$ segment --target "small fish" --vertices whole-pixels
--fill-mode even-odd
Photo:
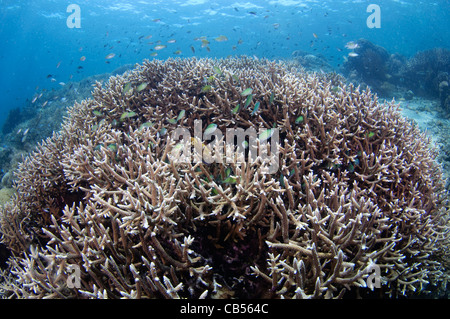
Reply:
[[[132,111],[128,112],[125,112],[121,115],[120,120],[122,121],[126,119],[127,118],[131,118],[136,116],[137,114],[136,112]]]
[[[104,115],[99,111],[98,110],[94,110],[93,113],[94,115],[100,117]]]
[[[56,66],[56,68],[59,68],[61,64],[61,61],[59,61]]]
[[[176,120],[177,120],[177,122],[181,120],[183,117],[184,119],[185,114],[185,110],[181,110]]]
[[[181,50],[177,50],[172,53],[178,55],[182,53],[182,51]]]
[[[109,144],[107,147],[108,149],[114,152],[118,151],[117,150],[117,145],[115,144]]]
[[[291,169],[291,171],[289,173],[289,177],[292,177],[295,173],[295,168]]]
[[[169,119],[166,121],[170,124],[176,124],[177,122],[177,120],[175,119]]]
[[[215,79],[216,79],[214,75],[213,75],[209,77],[208,77],[206,81],[208,82],[206,83],[211,83],[215,81]]]
[[[258,139],[261,141],[259,142],[263,142],[267,140],[273,135],[274,131],[273,127],[272,129],[267,129],[261,133],[259,134]]]
[[[358,54],[354,52],[351,52],[347,55],[350,57],[355,57],[360,56]]]
[[[193,54],[194,53],[195,55],[195,48],[192,46],[190,46],[190,48]]]
[[[201,40],[202,44],[201,47],[204,48],[202,47],[207,47],[210,43],[208,40],[204,39]]]
[[[352,41],[350,41],[346,43],[345,47],[348,49],[353,50],[359,47],[359,46],[356,42]]]
[[[244,108],[247,108],[251,102],[253,95],[251,94],[250,93],[247,97],[246,101],[244,105]]]
[[[102,143],[99,144],[94,147],[94,150],[100,150],[103,146],[104,148],[104,144]]]
[[[300,116],[296,118],[295,123],[296,124],[298,124],[304,121],[304,117],[302,116]]]
[[[213,133],[216,129],[217,128],[217,124],[211,123],[213,124],[208,125],[205,130],[204,133],[204,135],[209,135]]]
[[[375,134],[374,132],[369,132],[367,135],[368,138],[371,138],[376,135]]]
[[[247,96],[249,95],[254,91],[250,88],[249,88],[245,89],[245,90],[241,92],[241,96]]]
[[[227,169],[226,167],[225,174],[225,178],[229,177],[231,175],[232,171],[232,170],[229,166]]]
[[[130,82],[129,82],[125,84],[123,88],[122,93],[124,94],[128,93],[131,89],[132,87]]]
[[[215,38],[215,41],[220,42],[228,41],[228,38],[225,36],[223,35],[219,35],[221,36]]]
[[[272,91],[269,101],[269,105],[271,105],[273,103],[274,99],[274,94]]]
[[[38,96],[36,96],[32,99],[31,103],[34,104],[38,98]]]
[[[314,38],[318,39],[316,38],[318,38],[317,34],[313,33]]]
[[[137,92],[139,92],[143,90],[147,87],[147,83],[145,82],[143,83],[142,83],[136,88]]]
[[[280,186],[284,188],[286,187],[284,179],[284,175],[280,175],[279,182],[280,180]]]
[[[153,123],[151,122],[146,122],[144,123],[139,126],[139,130],[141,130],[145,128],[152,127],[153,125]]]
[[[239,110],[240,106],[240,104],[239,104],[234,108],[232,110],[232,114],[237,114]]]
[[[179,143],[175,145],[172,150],[172,154],[177,155],[175,156],[179,156],[182,151],[184,150],[185,144],[183,143]]]
[[[211,85],[204,85],[206,86],[202,87],[201,92],[204,93],[209,92],[211,89],[212,88]]]
[[[351,162],[348,166],[348,171],[352,173],[353,171],[354,173],[354,166]]]
[[[215,66],[214,65],[213,69],[216,74],[221,75],[222,73],[222,72],[219,67]]]
[[[258,102],[256,102],[253,110],[251,114],[252,116],[258,111],[260,104],[259,100]]]
[[[202,143],[198,137],[191,137],[191,142],[193,147],[197,150],[202,151],[204,156],[210,157],[211,155],[211,151],[209,147],[203,143]]]
[[[150,54],[150,56],[154,56],[154,57],[158,55],[158,53],[154,52]]]
[[[104,58],[107,59],[111,59],[115,57],[117,55],[115,53],[111,53],[109,54]]]
[[[85,55],[84,57],[83,55],[80,59],[80,61],[85,61],[86,59]]]
[[[154,50],[161,50],[167,47],[166,45],[156,45],[154,48]]]
[[[223,182],[229,184],[236,184],[237,181],[235,177],[228,176],[230,177],[226,178]]]
[[[172,43],[176,43],[176,40],[175,39],[171,39],[167,41],[167,43],[172,44]]]

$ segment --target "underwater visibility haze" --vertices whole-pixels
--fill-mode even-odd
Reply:
[[[0,295],[9,298],[287,298],[422,297],[447,298],[450,273],[449,177],[450,167],[450,0],[421,1],[405,0],[354,0],[332,1],[302,0],[152,0],[126,1],[0,0],[0,236]],[[172,156],[188,151],[169,134],[179,129],[188,135],[197,132],[196,125],[207,136],[230,129],[246,129],[250,140],[241,140],[238,148],[250,159],[251,148],[265,144],[278,145],[276,169],[264,175],[264,157],[260,153],[256,163],[238,164],[227,151],[211,160],[181,162]],[[219,153],[198,137],[187,139],[187,143],[205,156]]]
[[[2,44],[0,54],[1,75],[0,80],[0,123],[4,122],[7,113],[10,109],[23,106],[25,102],[44,89],[58,88],[60,82],[78,81],[90,75],[110,72],[122,65],[140,62],[144,59],[177,57],[226,57],[230,55],[248,55],[273,59],[290,57],[293,51],[300,50],[324,56],[333,67],[339,67],[349,52],[344,46],[348,42],[364,38],[385,48],[390,52],[410,56],[420,51],[437,47],[449,48],[450,40],[448,34],[450,5],[448,0],[430,1],[312,1],[297,0],[263,1],[192,0],[186,1],[64,1],[60,0],[14,1],[2,0],[0,4],[0,38]],[[372,3],[381,6],[381,28],[368,28],[366,22],[371,13],[366,8]],[[73,11],[66,12],[71,3],[80,7],[81,28],[69,28],[66,23]],[[213,40],[222,35],[228,40],[221,42]],[[159,43],[168,47],[160,50],[154,50]],[[202,36],[210,43],[202,46]],[[112,53],[116,56],[109,60],[104,58]]]

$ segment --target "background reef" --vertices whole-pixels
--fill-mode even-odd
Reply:
[[[450,61],[450,50],[442,48],[436,48],[418,52],[413,56],[408,58],[396,53],[389,53],[387,50],[364,39],[361,39],[355,42],[354,56],[349,56],[343,64],[343,74],[351,81],[360,83],[364,87],[368,85],[376,92],[382,96],[389,97],[395,97],[399,99],[411,100],[415,95],[421,97],[439,99],[441,108],[447,113],[447,118],[450,111],[449,87]]]
[[[276,62],[243,57],[219,60],[205,59],[176,59],[147,61],[122,75],[110,77],[106,84],[96,83],[92,96],[70,107],[61,129],[43,142],[18,165],[14,197],[2,209],[0,222],[3,242],[11,255],[2,287],[7,295],[15,297],[202,298],[342,298],[366,286],[370,268],[380,266],[383,294],[387,296],[413,296],[431,291],[445,293],[449,266],[448,200],[441,169],[436,160],[437,152],[426,135],[401,115],[395,103],[379,102],[369,89],[357,88],[335,73],[306,73],[297,62]],[[170,132],[179,127],[192,131],[194,120],[203,120],[203,130],[215,123],[220,131],[232,127],[263,129],[266,139],[274,127],[280,129],[280,170],[274,174],[263,174],[264,161],[237,163],[233,148],[220,163],[178,163],[172,154],[178,147]],[[81,269],[80,288],[67,287],[67,270],[72,265]],[[315,67],[323,67],[321,59],[299,53],[298,57]],[[354,70],[367,82],[366,71],[355,66]],[[373,78],[380,78],[385,69],[370,71]],[[377,49],[371,46],[369,57],[377,56]]]
[[[54,89],[49,91],[45,90],[29,99],[23,108],[12,109],[9,113],[0,133],[0,192],[4,189],[5,194],[9,194],[13,181],[13,173],[23,156],[31,152],[39,142],[51,136],[60,129],[63,119],[67,114],[67,108],[76,102],[80,102],[84,99],[89,98],[96,81],[104,81],[113,75],[121,74],[132,67],[131,65],[126,65],[108,74],[103,74],[89,77],[79,82],[71,82],[66,84],[58,89]]]

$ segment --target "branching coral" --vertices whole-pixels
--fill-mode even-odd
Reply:
[[[75,104],[70,110],[61,131],[45,141],[18,168],[15,198],[0,212],[2,241],[11,250],[10,275],[3,288],[13,297],[94,298],[243,298],[320,298],[343,297],[347,291],[364,286],[373,266],[379,266],[383,291],[389,295],[410,294],[447,281],[448,275],[448,218],[440,169],[434,160],[435,153],[426,137],[400,115],[394,104],[379,104],[371,93],[342,83],[334,76],[301,73],[287,63],[241,58],[222,59],[189,59],[145,62],[122,76],[111,77],[106,85],[97,84],[92,98]],[[262,159],[238,162],[236,149],[228,145],[222,162],[178,161],[173,152],[179,145],[171,133],[177,128],[184,128],[192,134],[196,120],[201,121],[203,131],[213,123],[223,132],[230,128],[279,129],[279,170],[271,175],[262,171]],[[80,268],[79,288],[67,284],[72,265]],[[241,92],[252,88],[252,98]]]

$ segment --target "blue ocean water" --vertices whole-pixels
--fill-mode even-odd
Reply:
[[[95,74],[106,73],[126,64],[140,63],[144,59],[166,59],[170,57],[225,57],[231,55],[246,55],[271,58],[289,58],[293,51],[300,50],[323,56],[338,70],[348,52],[344,45],[350,41],[365,38],[389,51],[411,56],[419,51],[437,47],[450,48],[450,0],[421,1],[413,0],[346,0],[342,1],[296,0],[123,0],[32,0],[0,0],[0,126],[4,122],[9,110],[23,106],[42,90],[48,90]],[[380,28],[368,28],[367,20],[372,12],[367,12],[369,4],[376,4],[380,9]],[[70,22],[75,22],[73,14],[79,14],[79,26],[71,27]],[[80,11],[69,10],[74,3]]]

